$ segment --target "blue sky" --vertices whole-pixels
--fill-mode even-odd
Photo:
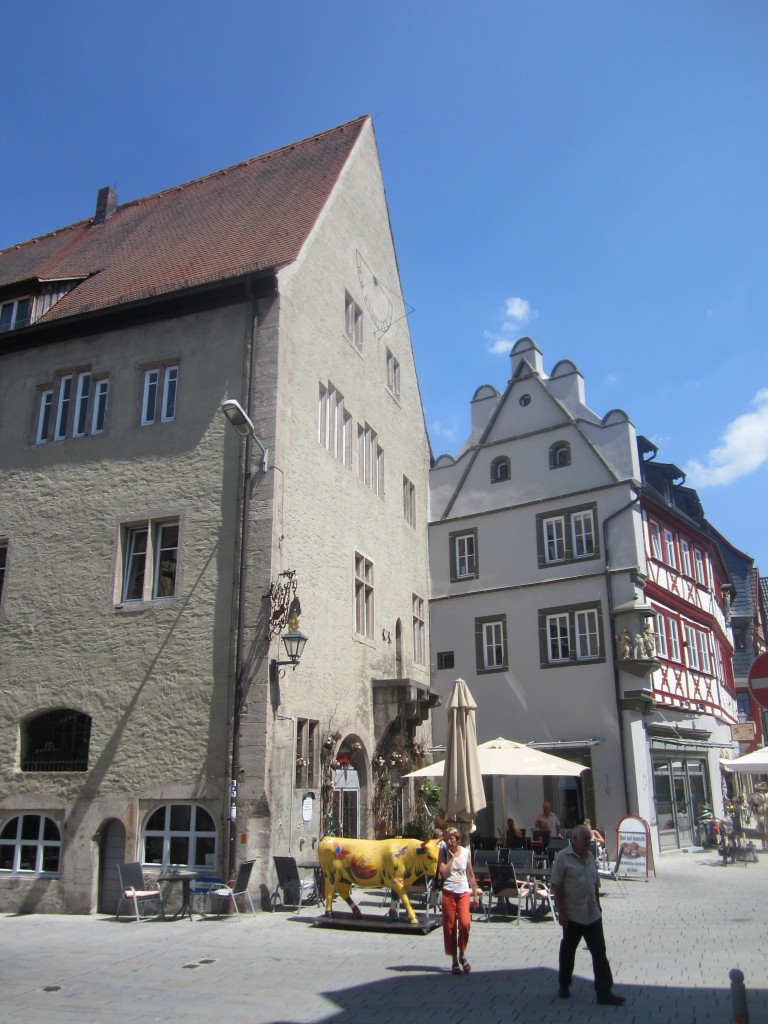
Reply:
[[[763,511],[768,495],[768,206],[768,4],[763,0],[582,0],[353,2],[152,0],[110,5],[92,0],[27,0],[4,11],[0,88],[4,146],[0,248],[92,215],[98,188],[111,183],[123,202],[164,189],[367,113],[374,119],[426,415],[434,453],[455,453],[469,432],[469,401],[479,384],[507,385],[510,345],[524,333],[538,341],[547,373],[563,357],[573,360],[585,376],[588,404],[600,414],[620,406],[659,447],[659,458],[686,469],[712,523],[768,575],[768,542]]]

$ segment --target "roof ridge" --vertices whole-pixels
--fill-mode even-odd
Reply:
[[[269,159],[302,146],[308,145],[334,133],[339,133],[362,124],[371,117],[367,113],[318,133],[243,160],[192,179],[128,201],[117,205],[112,216],[119,211],[128,209],[137,205],[161,198],[170,194],[213,179],[237,169],[249,166],[256,162]],[[93,215],[14,244],[0,251],[0,256],[35,244],[40,241],[61,235],[92,223]]]

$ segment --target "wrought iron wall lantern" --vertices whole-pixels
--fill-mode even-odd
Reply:
[[[299,663],[308,639],[306,635],[299,630],[294,630],[283,635],[282,640],[288,656],[288,660],[280,660],[272,659],[270,662],[270,681],[274,683],[278,681],[280,667],[290,665],[294,670]]]

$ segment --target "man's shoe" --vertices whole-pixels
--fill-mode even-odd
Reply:
[[[625,997],[617,995],[612,992],[602,995],[598,995],[596,1000],[599,1005],[610,1005],[619,1006],[625,1003]]]
[[[568,987],[560,986],[558,993],[559,998],[566,999],[570,998],[570,991]]]

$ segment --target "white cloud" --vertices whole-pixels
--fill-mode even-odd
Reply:
[[[458,426],[455,420],[452,424],[445,424],[439,421],[434,421],[431,426],[431,433],[432,437],[439,437],[452,442],[456,441],[458,433]]]
[[[510,352],[515,342],[521,335],[525,327],[533,320],[538,318],[538,312],[532,309],[528,300],[520,297],[508,297],[505,301],[505,312],[500,331],[495,333],[486,332],[486,336],[490,342],[487,348],[487,352],[492,355],[505,355]]]
[[[768,388],[762,388],[753,399],[756,410],[738,417],[727,426],[722,437],[722,444],[708,452],[704,463],[692,460],[686,465],[686,473],[690,484],[695,487],[728,485],[739,478],[755,471],[768,460]]]

